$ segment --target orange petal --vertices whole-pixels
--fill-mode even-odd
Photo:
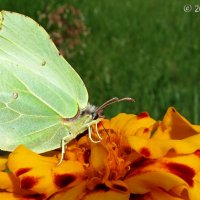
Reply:
[[[105,183],[106,186],[112,190],[115,191],[122,193],[129,193],[127,184],[123,181],[119,180],[116,180],[112,181],[106,180]]]
[[[182,193],[182,196],[186,198],[183,199],[195,200],[199,200],[199,196],[200,186],[199,179],[198,182],[195,183],[194,187],[193,187],[186,191],[183,189],[187,189],[180,186],[180,189]],[[177,190],[177,189],[178,188],[172,190],[176,195]]]
[[[117,200],[129,200],[129,198],[130,194],[122,193],[109,190],[110,191],[98,191],[87,194],[87,197],[86,195],[84,199],[83,197],[83,200],[112,200],[110,199]]]
[[[108,200],[112,199],[121,200],[129,200],[129,195],[128,193],[124,193],[108,190],[110,191],[104,191],[103,189],[95,192],[89,192],[86,188],[86,182],[83,182],[75,187],[70,189],[66,191],[60,192],[51,197],[50,200],[59,200],[63,199],[72,200],[76,199],[89,200],[103,200],[101,199]],[[116,186],[118,183],[119,182],[116,182]]]
[[[84,191],[86,187],[86,182],[83,182],[78,185],[67,190],[60,192],[57,193],[50,198],[50,200],[65,200],[65,199],[69,200],[82,199],[80,198],[84,195]]]
[[[179,113],[173,107],[169,107],[167,111],[158,129],[153,136],[153,137],[167,139],[171,138],[172,139],[183,139],[194,135],[198,133],[199,132],[197,127],[194,126]]]
[[[156,189],[157,190],[152,190],[150,194],[149,195],[151,198],[151,200],[185,200],[182,198],[176,197],[162,190]],[[193,200],[195,199],[190,199]]]

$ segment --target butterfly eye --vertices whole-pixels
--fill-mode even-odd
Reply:
[[[81,112],[81,116],[83,116],[87,113],[84,111],[83,111]]]
[[[92,119],[95,120],[98,118],[99,118],[98,113],[94,112],[93,114],[92,112]]]

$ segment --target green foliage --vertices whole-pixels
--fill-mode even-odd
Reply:
[[[200,28],[199,24],[200,18],[200,13],[191,12],[186,14],[183,10],[183,6],[189,2],[187,1],[176,1],[172,0],[164,1],[154,0],[150,1],[132,0],[117,1],[115,0],[68,0],[67,3],[73,6],[81,11],[84,17],[84,23],[90,30],[90,34],[81,41],[86,45],[82,53],[71,58],[69,61],[82,78],[85,83],[89,93],[91,103],[98,105],[102,104],[106,100],[115,96],[121,97],[128,96],[133,97],[137,100],[134,104],[124,103],[115,104],[104,112],[109,116],[122,112],[137,113],[143,111],[148,111],[154,118],[161,119],[168,106],[173,106],[194,123],[200,123],[200,108],[199,104],[200,100],[200,55]],[[66,1],[62,0],[58,1],[46,1],[34,0],[28,1],[22,0],[14,1],[0,1],[0,8],[20,12],[34,18],[38,21],[38,12],[43,10],[50,2],[62,6]],[[189,1],[192,6],[196,5],[200,1]]]

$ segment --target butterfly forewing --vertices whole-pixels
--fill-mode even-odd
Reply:
[[[19,14],[1,11],[2,19],[0,26],[0,62],[6,61],[16,64],[14,74],[18,73],[17,76],[33,93],[48,104],[62,116],[68,118],[75,116],[77,112],[78,108],[82,109],[86,107],[88,100],[88,96],[87,91],[82,81],[79,76],[63,57],[59,55],[60,54],[44,29],[30,18]],[[53,90],[52,95],[46,94],[46,91]],[[32,83],[40,80],[42,82],[37,85]],[[59,93],[59,99],[57,95],[53,96],[55,92]],[[60,102],[64,101],[64,105]],[[62,99],[62,101],[58,101]]]
[[[69,133],[69,129],[63,122],[62,118],[72,118],[77,114],[78,110],[86,107],[88,100],[88,95],[84,84],[79,76],[60,54],[44,29],[30,18],[16,13],[2,11],[0,14],[0,137],[5,139],[0,140],[0,149],[11,151],[18,145],[22,143],[39,153],[54,149],[60,146],[61,139]]]

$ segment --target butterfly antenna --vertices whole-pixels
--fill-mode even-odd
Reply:
[[[102,113],[104,109],[110,105],[115,103],[125,101],[134,102],[136,101],[132,98],[127,97],[119,99],[120,98],[115,97],[107,101],[95,110],[95,114],[96,112],[98,116],[101,117],[101,113]]]
[[[101,121],[100,122],[101,124],[109,139],[109,141],[111,141],[110,138],[110,136],[108,132]]]

